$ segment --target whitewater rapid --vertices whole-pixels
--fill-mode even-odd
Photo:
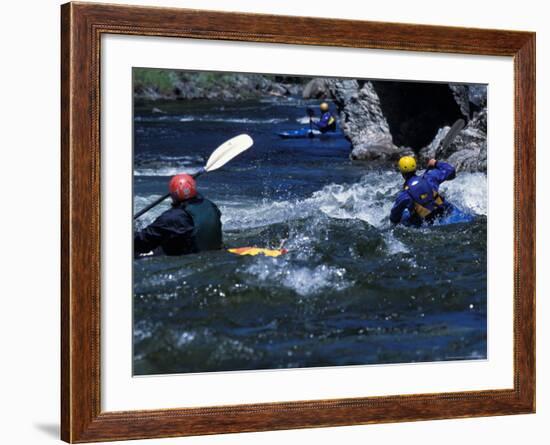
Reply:
[[[222,221],[224,230],[233,231],[260,227],[300,219],[310,218],[320,213],[334,219],[359,219],[379,229],[389,228],[389,214],[395,198],[402,185],[402,178],[398,173],[390,171],[366,173],[359,182],[351,184],[328,184],[305,199],[287,200],[266,199],[260,195],[254,200],[244,196],[242,201],[230,200],[221,200],[216,202],[222,212]],[[440,191],[445,198],[464,212],[473,215],[487,215],[487,180],[485,174],[464,172],[457,175],[456,179],[442,184]],[[159,193],[145,196],[136,196],[134,202],[134,212],[161,196]],[[148,224],[163,211],[163,207],[159,206],[148,213],[140,221],[142,226]],[[166,173],[175,174],[178,167],[165,167],[155,172],[159,175]],[[194,159],[184,159],[180,161],[186,164],[187,171],[192,172],[201,168],[191,166]],[[147,175],[147,169],[135,172],[136,176]]]
[[[344,137],[327,140],[281,140],[276,133],[306,126],[310,118],[304,118],[304,107],[316,104],[268,97],[258,103],[226,104],[223,111],[218,104],[153,104],[172,114],[154,115],[147,108],[135,118],[134,212],[166,193],[170,176],[182,172],[193,173],[205,164],[214,147],[233,136],[247,131],[255,141],[254,147],[223,168],[198,179],[198,191],[218,205],[222,213],[224,242],[227,247],[253,246],[288,249],[288,253],[280,257],[238,256],[222,250],[175,257],[159,256],[133,260],[134,371],[138,375],[160,373],[391,363],[486,358],[486,274],[487,180],[485,174],[459,172],[455,180],[444,183],[440,190],[446,199],[471,217],[468,221],[417,228],[390,225],[389,212],[404,180],[391,166],[378,169],[349,161],[350,144]],[[134,222],[137,230],[152,222],[169,204],[169,199]]]
[[[396,237],[388,218],[395,196],[403,183],[400,175],[390,170],[365,174],[359,182],[351,184],[328,184],[305,199],[291,200],[268,200],[259,196],[257,202],[249,199],[217,202],[222,212],[223,229],[228,234],[237,234],[280,224],[287,224],[279,237],[286,247],[295,252],[295,257],[303,259],[304,263],[299,268],[285,258],[276,260],[260,258],[240,271],[264,284],[266,288],[276,283],[293,290],[300,296],[315,294],[327,289],[342,290],[353,284],[353,280],[348,278],[345,268],[322,264],[312,266],[304,264],[313,259],[316,244],[323,241],[323,233],[331,220],[359,220],[379,231],[386,255],[409,254],[412,248]],[[456,179],[441,186],[441,193],[452,203],[467,214],[487,216],[486,177],[483,173],[460,173]],[[136,211],[160,195],[151,195],[146,197],[137,197],[134,204]],[[142,219],[141,227],[150,222],[163,210],[159,207],[153,210]],[[293,226],[298,221],[307,223]],[[350,234],[351,246],[354,234]],[[351,247],[349,255],[354,255]],[[415,265],[413,257],[410,264]]]
[[[331,218],[340,219],[359,219],[379,229],[390,227],[389,214],[395,198],[402,185],[402,178],[396,172],[374,172],[364,175],[359,182],[352,184],[328,184],[305,199],[292,201],[278,200],[239,203],[231,202],[219,202],[222,211],[224,228],[228,230],[258,227],[291,220],[308,218],[320,212]],[[460,173],[457,178],[442,185],[441,192],[446,199],[465,212],[474,215],[487,215],[487,192],[486,175],[479,173]]]

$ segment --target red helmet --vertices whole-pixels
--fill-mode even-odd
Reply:
[[[179,174],[172,177],[169,184],[169,192],[174,202],[180,202],[194,197],[197,195],[196,184],[195,179],[191,176],[187,174]]]

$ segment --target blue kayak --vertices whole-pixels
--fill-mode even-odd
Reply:
[[[475,219],[474,215],[465,212],[453,205],[451,211],[445,216],[440,219],[437,223],[439,225],[444,225],[462,223],[470,223]]]
[[[309,127],[305,127],[299,129],[286,131],[277,133],[281,138],[288,139],[318,138],[322,139],[326,138],[343,137],[343,133],[339,131],[322,133],[316,129],[310,129]]]
[[[472,222],[475,218],[475,216],[469,213],[463,211],[457,207],[451,204],[451,208],[447,211],[446,215],[440,217],[436,219],[433,223],[434,226],[442,226],[446,225],[464,223],[468,223]],[[410,214],[407,208],[403,213],[403,215],[400,224],[409,227],[421,227],[415,223],[411,223],[409,219]],[[420,225],[425,226],[425,222]]]

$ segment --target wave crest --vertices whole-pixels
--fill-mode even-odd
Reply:
[[[253,275],[260,282],[270,285],[274,282],[294,291],[301,296],[309,296],[328,289],[339,291],[349,287],[353,283],[345,279],[346,271],[344,268],[339,268],[322,264],[315,267],[306,267],[308,266],[297,267],[284,260],[274,262],[262,259],[248,266],[244,271],[246,274]]]
[[[351,184],[330,184],[315,192],[308,198],[300,200],[264,200],[260,202],[247,200],[242,202],[219,200],[218,204],[222,211],[222,220],[225,230],[240,230],[267,226],[279,223],[305,219],[323,215],[336,219],[359,219],[378,229],[390,228],[389,214],[395,198],[401,188],[402,178],[397,172],[371,172],[362,177],[359,182]],[[487,215],[487,185],[486,176],[482,173],[460,173],[455,180],[444,183],[441,190],[446,199],[458,207],[464,212],[474,215]],[[134,204],[139,208],[159,195],[147,197],[136,197]],[[168,168],[160,173],[168,176],[182,171]]]

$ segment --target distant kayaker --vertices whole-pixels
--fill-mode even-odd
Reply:
[[[160,215],[157,219],[144,229],[134,234],[134,253],[137,255],[159,250],[166,255],[181,255],[203,251],[222,249],[222,235],[221,212],[214,203],[198,194],[196,188],[196,183],[193,177],[187,174],[179,174],[171,178],[169,185],[169,190],[172,200],[172,207]]]
[[[319,122],[313,122],[313,125],[322,133],[332,132],[336,131],[336,119],[333,115],[329,109],[328,103],[324,102],[320,104],[321,116]]]
[[[390,214],[390,221],[395,224],[401,223],[405,225],[419,226],[424,222],[431,224],[437,219],[450,213],[454,207],[443,198],[438,192],[440,184],[445,181],[454,179],[456,174],[454,167],[447,163],[430,159],[427,165],[427,169],[421,177],[416,174],[417,165],[415,159],[411,156],[406,156],[399,158],[398,167],[405,180],[402,190],[397,197]]]

